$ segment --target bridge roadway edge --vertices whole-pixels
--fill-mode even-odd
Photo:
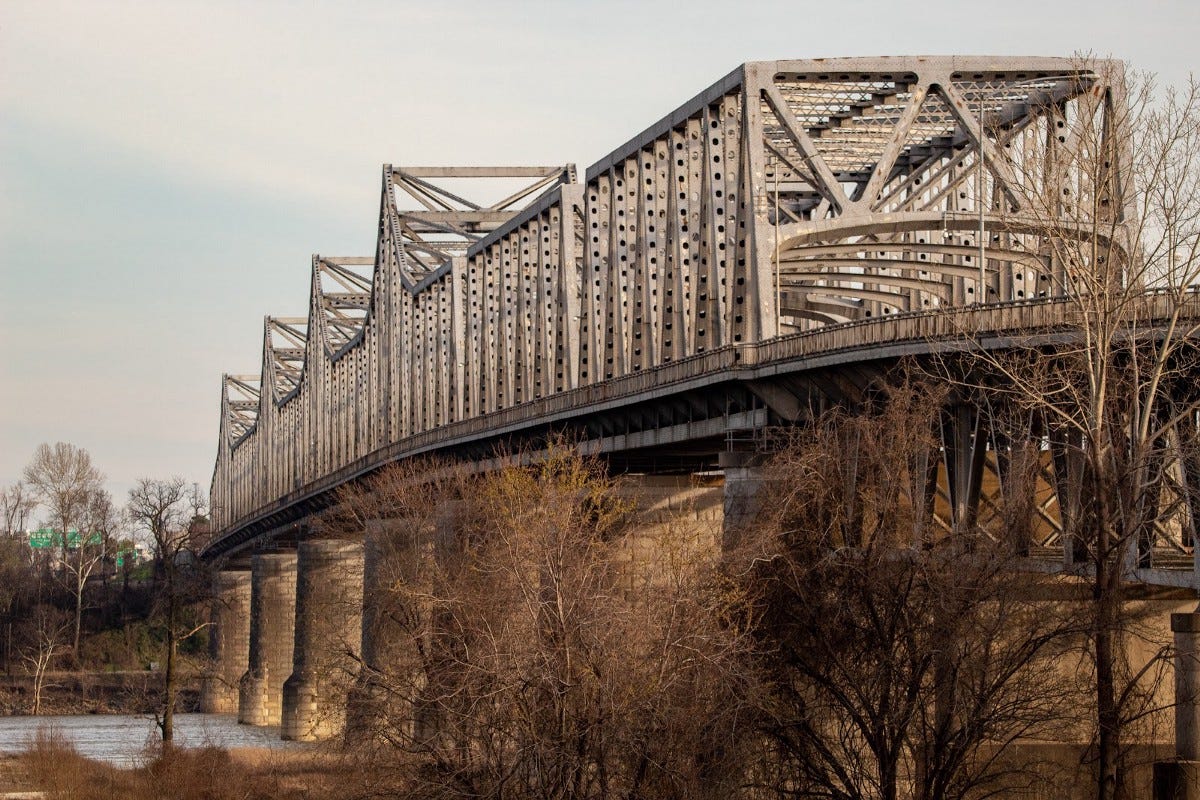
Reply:
[[[941,312],[916,312],[828,327],[817,331],[753,343],[729,345],[629,375],[535,400],[417,434],[376,451],[279,500],[230,527],[206,546],[201,556],[207,560],[227,559],[288,530],[295,534],[297,522],[329,505],[338,485],[362,479],[390,463],[424,455],[451,454],[474,448],[476,462],[490,460],[514,442],[526,445],[547,434],[567,430],[591,417],[686,395],[739,387],[746,394],[751,383],[793,378],[830,368],[893,362],[901,358],[1059,345],[1073,341],[1070,306],[1062,297],[959,308]],[[654,446],[717,437],[731,431],[762,428],[768,414],[736,416],[737,412],[701,420],[711,426],[702,430],[693,422],[656,428]],[[611,454],[631,449],[629,440],[600,436],[580,439],[580,444],[591,454]],[[1161,570],[1144,570],[1144,577],[1166,586],[1196,586],[1195,578]],[[1189,315],[1200,318],[1200,294],[1186,298]],[[1156,294],[1147,293],[1148,321],[1157,321]],[[843,340],[842,346],[820,347],[827,340]],[[712,423],[725,421],[724,430],[713,430]]]

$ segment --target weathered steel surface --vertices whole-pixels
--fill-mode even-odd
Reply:
[[[481,443],[571,420],[592,419],[586,446],[614,452],[707,438],[797,415],[801,403],[783,384],[786,376],[919,352],[1001,346],[1019,336],[1053,337],[1070,318],[1065,272],[1046,242],[1056,216],[1073,217],[1071,156],[1082,123],[1120,107],[1120,87],[1105,83],[1107,65],[1066,59],[900,57],[747,63],[596,163],[577,184],[574,167],[384,167],[377,249],[374,258],[313,257],[308,317],[265,319],[261,376],[226,375],[212,505],[219,537],[208,552],[228,552],[318,506],[334,487],[394,459]],[[980,454],[964,451],[948,491],[962,514],[979,492]],[[977,444],[968,413],[949,438]],[[490,181],[499,200],[471,198]],[[612,414],[625,411],[631,422],[614,424]],[[1145,298],[1150,318],[1161,300]]]

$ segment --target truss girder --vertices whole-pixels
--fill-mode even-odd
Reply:
[[[334,474],[438,430],[570,393],[676,369],[683,375],[709,355],[887,314],[972,304],[981,285],[987,300],[1050,299],[1064,290],[1040,240],[1043,229],[1024,213],[1023,150],[1051,125],[1064,124],[1059,150],[1071,149],[1073,118],[1105,109],[1095,98],[1111,90],[1095,70],[1064,59],[881,58],[746,63],[593,165],[580,180],[574,167],[384,167],[374,256],[312,258],[308,316],[265,319],[260,376],[224,380],[221,432],[212,492],[216,525],[222,530]],[[763,388],[777,414],[800,413],[784,395]],[[1069,159],[1058,158],[1045,186],[1069,182]],[[986,237],[982,284],[977,255],[980,210]]]
[[[1060,234],[1061,187],[1080,184],[1078,132],[1084,121],[1113,115],[1121,67],[1114,62],[1011,58],[918,58],[775,63],[773,70],[756,70],[766,160],[763,187],[777,252],[776,288],[786,292],[787,302],[779,301],[779,333],[807,330],[832,322],[826,311],[832,299],[846,300],[840,317],[851,320],[924,308],[1058,296],[1069,290],[1051,258],[1047,237]],[[841,258],[823,258],[833,248]]]

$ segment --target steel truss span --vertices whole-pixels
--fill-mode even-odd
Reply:
[[[725,424],[752,427],[788,415],[796,401],[769,381],[789,364],[797,371],[838,360],[869,361],[899,339],[917,351],[961,312],[990,303],[1015,331],[1053,330],[1069,285],[1048,244],[1048,215],[1078,219],[1077,198],[1089,190],[1075,164],[1086,130],[1107,125],[1123,104],[1120,64],[1050,58],[890,57],[746,63],[590,167],[580,183],[574,167],[384,167],[375,256],[312,258],[308,316],[264,318],[261,374],[223,377],[220,438],[211,491],[219,552],[275,519],[286,509],[388,461],[584,415],[596,418],[596,441],[612,439],[603,412],[649,415],[638,443],[693,436],[715,415],[680,408],[720,385]],[[655,399],[677,398],[670,420]],[[751,390],[738,394],[728,384],[740,376]]]

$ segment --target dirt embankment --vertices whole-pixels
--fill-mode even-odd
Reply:
[[[121,714],[150,713],[158,707],[163,676],[159,673],[146,671],[126,672],[63,672],[50,675],[42,691],[41,708],[43,714]],[[14,716],[30,714],[32,710],[32,679],[25,676],[0,676],[0,716]],[[196,711],[199,697],[199,676],[188,676],[183,681],[178,711]]]

